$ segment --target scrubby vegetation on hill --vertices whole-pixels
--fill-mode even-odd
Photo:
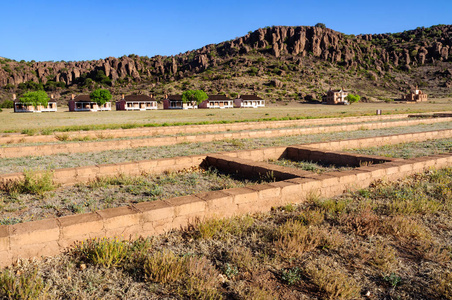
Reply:
[[[348,35],[320,26],[299,26],[295,27],[281,26],[261,28],[244,36],[218,44],[207,45],[199,49],[169,57],[156,56],[151,58],[144,56],[131,55],[118,58],[110,57],[102,60],[74,62],[29,62],[0,59],[0,84],[3,88],[0,95],[4,100],[9,99],[12,92],[20,94],[30,90],[44,89],[53,93],[62,101],[67,102],[69,93],[87,92],[100,87],[108,87],[113,94],[130,93],[149,93],[159,95],[180,93],[190,89],[200,89],[210,93],[225,93],[231,95],[257,93],[262,97],[275,101],[295,101],[320,100],[322,94],[330,88],[345,87],[369,99],[381,100],[397,98],[408,89],[418,86],[434,97],[452,96],[450,90],[452,83],[452,25],[439,25],[391,34]]]

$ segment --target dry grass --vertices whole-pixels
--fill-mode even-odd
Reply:
[[[42,176],[38,176],[31,172],[27,172],[24,180],[17,182],[8,182],[1,187],[0,194],[0,224],[4,225],[74,214],[91,212],[102,209],[129,205],[134,203],[150,201],[194,194],[207,191],[219,190],[253,184],[257,182],[236,177],[222,173],[215,169],[206,170],[198,168],[158,175],[146,174],[134,177],[122,175],[111,177],[102,177],[88,183],[70,187],[56,187],[52,184],[51,173],[47,172]]]
[[[295,161],[287,159],[282,158],[282,159],[268,161],[268,163],[286,167],[294,168],[298,168],[307,171],[311,171],[320,174],[328,172],[339,171],[344,171],[353,169],[349,167],[339,166],[332,164],[326,164],[318,162],[308,161]]]
[[[329,299],[355,299],[360,296],[361,289],[360,285],[350,276],[346,273],[348,271],[328,266],[329,260],[327,260],[319,264],[309,263],[306,268],[306,272],[311,280],[325,295]]]
[[[438,140],[430,140],[422,142],[417,142],[405,143],[393,145],[387,145],[379,147],[375,147],[360,149],[353,149],[345,150],[353,153],[357,153],[371,155],[376,155],[390,157],[403,158],[405,159],[423,156],[452,152],[452,139],[440,139]]]
[[[450,234],[452,229],[451,210],[446,208],[451,198],[442,192],[452,182],[452,168],[425,173],[392,183],[379,182],[370,188],[332,199],[314,198],[302,205],[286,205],[269,213],[207,221],[193,225],[181,231],[174,231],[160,236],[134,241],[106,240],[92,240],[79,245],[66,254],[51,258],[49,262],[24,262],[3,272],[0,276],[9,277],[8,282],[20,282],[20,274],[36,274],[33,282],[41,282],[44,289],[39,294],[49,299],[72,298],[105,299],[126,298],[239,299],[365,299],[369,297],[377,299],[450,299],[452,242]],[[394,196],[409,188],[413,195],[421,193],[430,198],[438,198],[444,205],[435,211],[412,212],[408,215],[394,213],[386,208]],[[31,281],[26,281],[23,289],[33,289]],[[5,296],[5,283],[1,283],[0,288]]]
[[[350,139],[416,132],[420,132],[452,128],[452,122],[447,122],[428,125],[422,125],[406,127],[399,127],[374,130],[347,132],[328,133],[304,136],[295,136],[271,138],[266,138],[220,141],[205,143],[186,143],[168,146],[150,147],[136,148],[132,149],[85,153],[81,156],[79,153],[71,154],[58,154],[50,156],[11,158],[5,158],[0,161],[0,173],[9,173],[20,172],[26,169],[39,169],[44,170],[48,168],[68,168],[91,165],[117,163],[147,159],[154,159],[179,156],[183,156],[228,151],[234,151],[246,149],[253,149],[269,147],[282,146],[346,139]]]
[[[172,123],[176,120],[182,123],[192,123],[207,122],[253,120],[262,119],[296,117],[300,118],[337,117],[368,115],[375,115],[376,109],[383,109],[384,114],[399,114],[417,112],[445,111],[450,109],[449,99],[435,99],[434,103],[420,103],[413,105],[407,105],[391,103],[359,103],[349,106],[340,106],[309,104],[302,104],[288,107],[282,106],[276,106],[257,109],[245,109],[205,110],[201,109],[185,111],[175,110],[164,110],[141,112],[131,112],[117,111],[94,113],[69,113],[66,108],[60,107],[58,112],[46,114],[18,114],[9,109],[5,109],[0,115],[0,131],[12,131],[19,132],[26,130],[34,133],[39,130],[52,130],[58,127],[71,127],[79,131],[82,127],[117,128],[128,128],[145,124],[159,124]]]

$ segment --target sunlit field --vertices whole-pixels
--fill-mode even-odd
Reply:
[[[66,106],[60,106],[57,113],[14,113],[12,109],[5,109],[0,114],[0,132],[20,132],[25,129],[52,130],[63,127],[71,127],[76,131],[78,126],[92,126],[97,129],[110,128],[119,128],[125,125],[163,124],[184,123],[252,121],[267,119],[300,118],[315,118],[369,115],[375,115],[377,109],[381,109],[383,114],[396,114],[447,111],[452,110],[452,98],[433,99],[426,103],[407,104],[401,103],[357,103],[349,106],[293,103],[286,105],[271,106],[258,109],[227,109],[221,110],[217,109],[179,110],[165,110],[134,112],[121,111],[99,112],[69,112]]]

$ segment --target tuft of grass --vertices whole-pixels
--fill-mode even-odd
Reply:
[[[452,299],[452,273],[450,270],[449,272],[439,273],[434,276],[434,280],[435,284],[433,284],[432,290],[433,294],[437,295],[439,299]]]
[[[394,248],[382,242],[376,242],[375,249],[371,257],[370,264],[378,269],[384,273],[388,273],[393,272],[397,265],[397,261],[396,252]]]
[[[64,142],[64,141],[68,141],[69,139],[69,134],[65,133],[61,134],[56,134],[54,135],[57,140]]]
[[[125,260],[128,256],[129,243],[118,239],[105,239],[107,238],[97,239],[98,238],[79,243],[74,251],[83,259],[93,264],[102,266],[106,268],[117,267],[121,265]]]
[[[55,190],[56,186],[53,182],[53,172],[49,170],[39,173],[35,171],[31,170],[25,170],[24,173],[24,177],[22,180],[10,181],[4,182],[0,187],[0,189],[4,191],[10,195],[15,195],[23,193],[29,194],[42,195],[46,192]]]
[[[431,234],[429,229],[424,225],[418,221],[414,219],[409,218],[402,216],[396,216],[385,220],[383,231],[384,229],[384,233],[387,233],[401,239],[411,240],[413,239],[419,242],[431,241]]]
[[[22,134],[30,136],[34,136],[37,132],[37,130],[35,129],[25,129],[21,131],[21,135]]]
[[[301,256],[305,253],[313,250],[321,244],[321,237],[318,233],[318,228],[305,226],[302,221],[290,219],[276,229],[274,244],[275,250],[277,254],[285,258],[292,258]]]
[[[182,298],[191,299],[222,299],[222,295],[220,291],[219,273],[205,257],[180,256],[176,255],[173,252],[167,251],[156,252],[149,256],[147,260],[144,264],[144,268],[147,280],[153,282],[161,284],[177,284],[177,292]]]
[[[186,258],[175,255],[172,251],[160,251],[156,252],[149,256],[144,264],[144,270],[147,280],[152,282],[159,283],[163,284],[176,282],[181,280],[185,276],[186,268],[185,264]]]
[[[27,299],[31,300],[34,299],[46,299],[46,287],[42,279],[37,272],[37,268],[34,268],[24,273],[20,273],[20,275],[15,275],[11,273],[7,270],[3,271],[0,275],[0,295],[6,299],[12,299],[16,300]]]
[[[206,239],[217,239],[224,240],[231,236],[239,236],[246,235],[249,230],[254,224],[254,219],[249,216],[242,216],[244,217],[239,217],[223,219],[211,219],[204,222],[200,223],[196,226],[198,233],[199,238]]]
[[[360,296],[361,287],[353,278],[349,276],[344,272],[338,269],[334,269],[325,264],[317,266],[311,264],[306,267],[306,272],[310,278],[313,283],[325,294],[328,299],[354,299]]]

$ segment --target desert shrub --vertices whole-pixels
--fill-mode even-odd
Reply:
[[[207,299],[211,300],[216,299],[223,299],[219,287],[219,273],[206,258],[188,257],[185,261],[186,267],[186,271],[183,285],[179,287],[179,293],[182,297],[190,299]]]
[[[35,129],[25,129],[21,131],[21,135],[22,134],[30,136],[34,136],[37,132],[37,130]]]
[[[28,299],[45,299],[46,289],[45,285],[41,277],[37,273],[37,269],[33,267],[33,269],[25,272],[17,276],[11,273],[7,270],[3,271],[0,275],[0,296],[5,299],[17,300]]]
[[[55,138],[60,141],[68,141],[69,139],[69,134],[64,133],[62,134],[55,134]]]
[[[14,108],[14,102],[10,100],[6,100],[4,101],[0,104],[0,108]]]
[[[377,234],[380,230],[380,222],[379,218],[372,210],[368,208],[361,211],[341,215],[339,218],[339,223],[347,228],[347,230],[352,231],[361,236],[373,236]]]

